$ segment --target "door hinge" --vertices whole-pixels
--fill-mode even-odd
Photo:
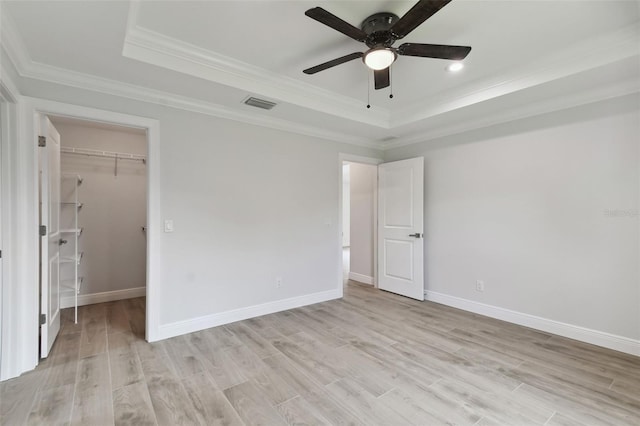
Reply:
[[[47,229],[45,225],[40,225],[39,230],[40,237],[41,236],[46,236],[47,234]]]
[[[46,324],[46,314],[41,314],[40,317],[40,325],[42,325]]]
[[[46,147],[46,137],[44,136],[38,136],[38,147]]]

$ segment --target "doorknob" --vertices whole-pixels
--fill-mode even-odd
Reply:
[[[410,237],[421,238],[423,237],[423,234],[421,233],[414,233],[409,235]]]
[[[59,241],[59,245],[62,245],[67,243],[68,241],[64,239],[60,239]]]

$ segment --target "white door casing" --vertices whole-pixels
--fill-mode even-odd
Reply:
[[[4,246],[3,225],[3,208],[4,188],[2,184],[3,166],[3,149],[5,134],[5,128],[6,124],[3,123],[5,119],[4,115],[5,105],[4,98],[0,94],[0,377],[2,377],[2,369],[3,361],[2,363],[3,345],[3,310],[4,304],[2,294],[4,290],[3,275],[3,264],[2,251]]]
[[[60,135],[46,116],[40,116],[40,136],[44,136],[46,140],[45,146],[40,148],[40,189],[41,193],[40,208],[40,224],[46,226],[45,235],[41,236],[41,272],[40,276],[41,288],[41,313],[45,319],[41,326],[40,336],[41,340],[40,353],[41,358],[47,357],[60,328],[60,281],[59,277],[61,236],[59,227],[60,207]]]
[[[424,159],[421,157],[381,164],[378,169],[378,288],[419,300],[424,300],[424,268],[423,211],[424,183],[423,179]]]

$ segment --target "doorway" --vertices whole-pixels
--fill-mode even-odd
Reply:
[[[146,293],[147,271],[147,153],[148,137],[145,129],[49,114],[41,119],[49,128],[47,135],[57,134],[57,168],[60,173],[43,176],[41,167],[41,215],[45,211],[57,219],[53,227],[50,220],[47,227],[58,232],[53,236],[58,257],[46,256],[55,260],[55,268],[42,267],[41,280],[41,334],[40,357],[46,358],[59,330],[78,324],[78,307],[119,300],[144,297]],[[40,149],[40,156],[51,156],[52,144],[48,139]],[[144,318],[132,325],[135,334],[144,335]],[[44,188],[55,188],[58,196],[48,200]],[[41,265],[47,266],[43,257],[44,236],[41,248]],[[46,232],[46,240],[51,240],[51,232]]]
[[[377,212],[377,165],[348,161],[343,161],[343,207],[342,211],[343,237],[343,268],[345,275],[344,279],[345,284],[350,281],[368,285],[375,285],[376,267],[376,238]]]
[[[380,289],[418,300],[424,300],[424,188],[424,158],[419,157],[385,163],[377,159],[341,154],[339,174],[340,192],[339,212],[340,218],[340,291],[344,294],[345,285],[352,281],[370,285]],[[344,247],[344,233],[349,230],[349,250]],[[344,203],[349,203],[349,209],[345,208]],[[362,249],[354,250],[359,244]]]
[[[147,159],[146,170],[148,186],[146,204],[147,208],[146,257],[146,297],[144,305],[145,315],[143,319],[145,339],[150,342],[159,340],[161,335],[158,292],[162,278],[161,248],[162,226],[160,195],[160,121],[156,119],[42,99],[24,97],[20,108],[23,132],[17,132],[18,105],[10,103],[9,130],[9,149],[3,152],[4,166],[2,172],[6,178],[9,169],[9,179],[4,179],[2,185],[11,190],[15,201],[5,213],[3,219],[6,226],[8,215],[11,226],[3,227],[4,247],[8,254],[4,258],[2,344],[2,379],[11,378],[35,368],[40,362],[39,354],[40,282],[38,274],[40,258],[38,228],[39,224],[38,185],[39,176],[38,161],[39,152],[38,139],[41,116],[59,116],[142,129],[146,130],[147,148]],[[0,81],[0,97],[5,96],[5,87]],[[15,97],[9,97],[10,102],[15,102]],[[13,279],[6,279],[8,272]],[[14,252],[20,256],[10,256]]]

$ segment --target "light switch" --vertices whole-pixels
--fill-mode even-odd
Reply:
[[[165,220],[164,225],[164,232],[166,233],[173,232],[174,230],[174,225],[173,220]]]

